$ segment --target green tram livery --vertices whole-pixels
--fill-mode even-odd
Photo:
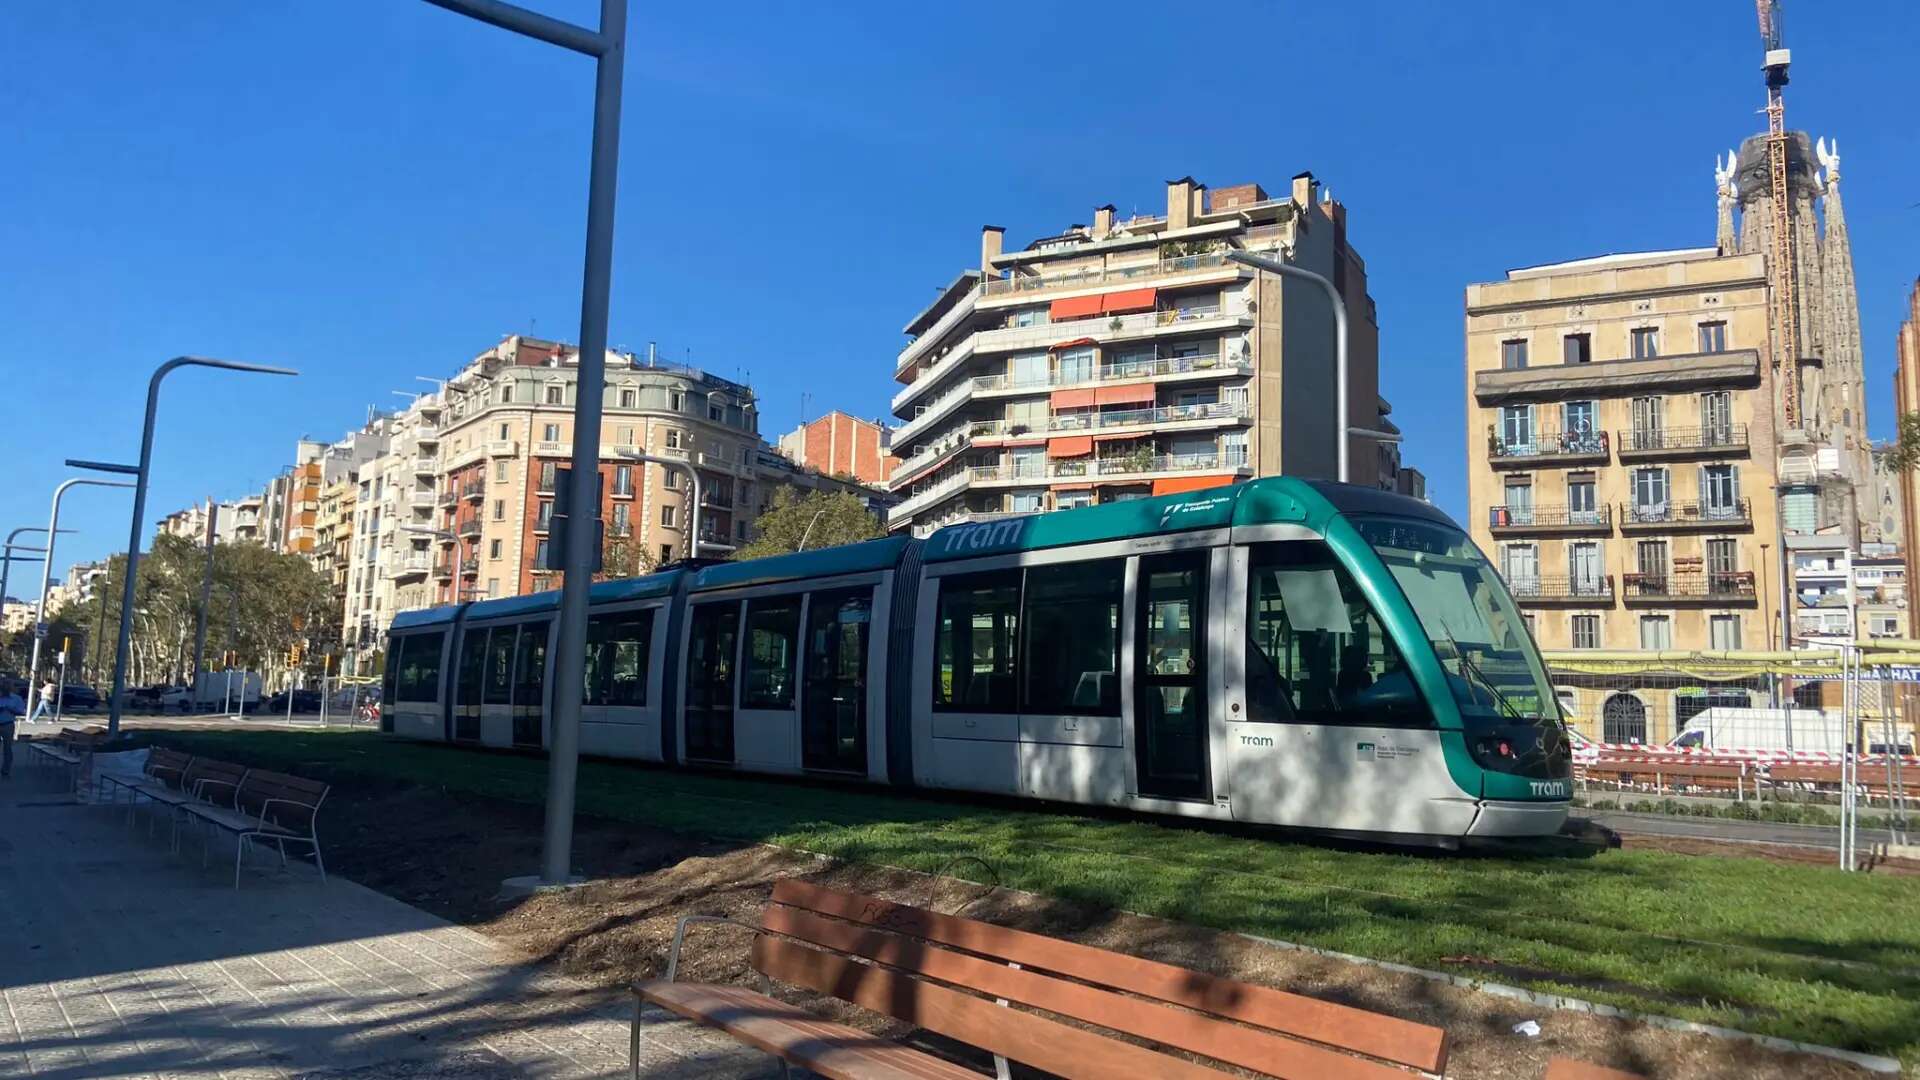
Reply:
[[[580,748],[590,754],[683,765],[1002,795],[1426,843],[1557,832],[1569,809],[1572,758],[1545,667],[1502,580],[1462,530],[1429,504],[1367,488],[1279,476],[1206,491],[945,527],[923,540],[904,537],[600,583],[591,587]],[[533,750],[546,744],[557,591],[399,613],[390,631],[382,730],[407,738]]]

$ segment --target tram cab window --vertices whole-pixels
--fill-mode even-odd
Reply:
[[[515,641],[515,628],[511,626],[495,626],[489,635],[482,702],[488,705],[511,705],[512,675],[512,666]]]
[[[520,628],[513,704],[524,706],[539,706],[543,700],[544,671],[548,628],[546,623],[525,624]]]
[[[1021,576],[1019,570],[950,576],[941,580],[936,620],[934,707],[939,710],[965,712],[1011,712],[1018,711],[1015,650],[1018,637]]]
[[[1406,727],[1429,724],[1428,713],[1403,659],[1364,595],[1330,549],[1319,540],[1262,544],[1252,550],[1249,577],[1247,670],[1250,721]]]
[[[589,621],[586,652],[584,703],[591,705],[637,707],[646,705],[652,632],[655,610],[595,615]]]
[[[746,625],[746,652],[744,665],[741,707],[749,709],[792,709],[794,702],[794,689],[801,597],[795,595],[750,601],[747,608]]]
[[[1023,712],[1071,715],[1118,715],[1120,703],[1118,666],[1124,561],[1112,559],[1095,562],[1059,564],[1029,568],[1027,572],[1022,610],[1025,633]]]
[[[430,703],[437,700],[444,633],[406,635],[398,640],[396,651],[399,655],[395,688],[397,701]]]

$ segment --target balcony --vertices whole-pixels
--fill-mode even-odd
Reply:
[[[1208,329],[1248,328],[1254,324],[1253,314],[1245,301],[1238,301],[1224,307],[1218,304],[1196,305],[1179,309],[1161,310],[1114,316],[1100,316],[1025,327],[1010,327],[978,332],[974,337],[973,351],[982,354],[1041,349],[1084,337],[1097,343],[1183,333],[1196,333]]]
[[[1611,606],[1614,598],[1614,582],[1610,575],[1591,579],[1522,579],[1509,582],[1509,588],[1518,603],[1524,606]]]
[[[475,557],[467,557],[460,560],[460,576],[467,578],[476,577],[479,571],[479,559]]]
[[[1243,403],[1209,403],[1205,404],[1165,406],[1156,408],[1056,414],[1033,424],[1010,424],[1005,421],[980,421],[969,426],[968,437],[974,441],[1034,434],[1079,433],[1133,427],[1159,428],[1170,425],[1241,420],[1251,417],[1251,407]]]
[[[1619,524],[1622,534],[1688,531],[1696,530],[1717,531],[1751,529],[1750,500],[1742,498],[1726,503],[1673,502],[1657,504],[1622,504],[1619,509]]]
[[[730,510],[736,506],[733,496],[730,492],[721,492],[708,489],[703,487],[701,497],[701,505],[717,509]]]
[[[1666,393],[1722,387],[1753,388],[1760,384],[1760,364],[1757,350],[1747,349],[1722,352],[1611,360],[1584,364],[1559,364],[1519,369],[1479,371],[1473,377],[1474,400],[1483,406],[1525,402],[1614,397],[1646,393]]]
[[[1509,440],[1497,434],[1489,435],[1489,462],[1493,468],[1529,467],[1544,464],[1567,466],[1608,463],[1610,446],[1608,432],[1564,432],[1542,431],[1525,440]]]
[[[1603,505],[1595,508],[1570,509],[1563,506],[1494,506],[1489,508],[1489,528],[1492,535],[1499,537],[1516,537],[1562,535],[1608,535],[1611,531],[1611,507]]]
[[[485,446],[485,454],[490,457],[512,457],[518,453],[518,445],[516,441],[510,440],[497,440],[488,442]]]
[[[432,572],[433,577],[438,580],[450,580],[454,575],[454,565],[449,561],[439,561],[434,564]]]
[[[955,328],[974,313],[981,291],[976,285],[930,327],[902,349],[896,359],[896,376],[902,374],[930,348],[941,341]]]
[[[962,468],[937,480],[924,490],[908,496],[888,512],[888,525],[894,526],[908,520],[917,512],[967,489],[971,481],[970,470]]]
[[[398,580],[406,580],[425,576],[430,570],[430,561],[425,552],[410,553],[395,560],[391,568],[392,576]]]
[[[407,501],[411,507],[418,509],[433,509],[438,503],[435,490],[425,487],[417,487],[409,493]]]
[[[1696,457],[1747,456],[1750,451],[1747,424],[1686,428],[1663,428],[1619,432],[1619,457],[1622,462],[1683,459]]]
[[[478,538],[482,532],[482,524],[478,518],[462,520],[454,528],[455,535],[462,538]]]
[[[450,484],[446,491],[440,492],[435,504],[440,510],[451,510],[457,506],[459,498],[458,489]]]
[[[462,484],[460,489],[461,499],[470,502],[478,502],[482,500],[486,491],[484,481],[478,480],[471,480]]]
[[[1635,573],[1623,575],[1622,582],[1625,602],[1632,606],[1661,605],[1679,603],[1734,604],[1752,604],[1756,598],[1755,575],[1749,571],[1731,571],[1715,572],[1685,571],[1667,574]]]
[[[723,455],[706,452],[699,452],[696,459],[698,467],[731,473],[738,472],[740,467],[738,462]]]
[[[412,470],[415,475],[435,475],[438,470],[438,460],[436,456],[422,455],[413,459]]]
[[[925,447],[910,457],[903,459],[893,472],[889,482],[896,484],[933,466],[943,459],[966,448],[970,443],[969,431],[963,430],[953,432]]]
[[[537,516],[531,527],[532,532],[543,535],[549,533],[551,529],[552,514],[548,512]],[[550,508],[552,504],[543,504],[543,506]]]
[[[994,465],[971,468],[966,474],[972,484],[1043,484],[1054,480],[1095,479],[1102,483],[1150,480],[1172,474],[1248,471],[1250,466],[1244,453],[1157,454],[1142,452],[1102,458],[1056,460],[1033,466]]]
[[[1207,253],[1124,266],[1106,267],[1053,275],[1028,275],[986,281],[981,288],[982,300],[1068,289],[1086,289],[1139,282],[1147,279],[1225,270],[1232,274],[1241,272],[1240,264],[1231,262],[1221,253]]]

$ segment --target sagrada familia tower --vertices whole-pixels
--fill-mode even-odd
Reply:
[[[1865,494],[1872,475],[1860,323],[1852,256],[1840,191],[1841,170],[1837,143],[1812,142],[1804,131],[1787,132],[1787,220],[1792,231],[1792,276],[1786,279],[1775,264],[1777,211],[1772,188],[1767,134],[1755,135],[1715,164],[1718,193],[1717,245],[1723,253],[1764,253],[1773,289],[1790,288],[1798,315],[1797,357],[1775,365],[1775,418],[1780,437],[1779,476],[1783,523],[1790,531],[1809,532],[1838,528],[1856,536],[1873,521],[1876,508]],[[1797,379],[1796,423],[1788,423],[1785,379]],[[1773,327],[1774,356],[1780,356],[1780,327]]]

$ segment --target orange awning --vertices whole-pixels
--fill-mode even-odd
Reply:
[[[1089,482],[1081,482],[1079,483],[1062,483],[1052,485],[1051,490],[1055,492],[1080,491],[1090,490],[1095,486]]]
[[[1102,296],[1094,295],[1053,300],[1050,306],[1050,316],[1053,321],[1084,318],[1098,315],[1101,311]]]
[[[1152,432],[1135,432],[1133,433],[1107,434],[1096,435],[1092,438],[1097,442],[1108,442],[1134,440],[1151,437]]]
[[[1054,344],[1048,348],[1049,352],[1072,348],[1096,345],[1096,340],[1090,337],[1082,337]]]
[[[1122,313],[1153,310],[1156,304],[1157,288],[1148,287],[1109,293],[1103,296],[1102,311],[1106,313]]]
[[[1058,411],[1062,409],[1089,407],[1096,404],[1094,387],[1083,389],[1054,391],[1051,395],[1050,400],[1053,410]]]
[[[1153,403],[1156,399],[1155,387],[1147,382],[1117,386],[1100,387],[1095,390],[1095,405]]]
[[[1092,436],[1077,436],[1055,437],[1048,442],[1049,457],[1064,458],[1083,456],[1091,453],[1093,448]]]
[[[1233,482],[1232,476],[1204,476],[1200,477],[1178,477],[1155,480],[1153,484],[1153,495],[1160,495],[1187,492],[1227,485]]]
[[[1026,438],[1010,438],[999,444],[1001,447],[1010,448],[1040,446],[1046,446],[1049,440],[1043,437],[1035,438]]]

